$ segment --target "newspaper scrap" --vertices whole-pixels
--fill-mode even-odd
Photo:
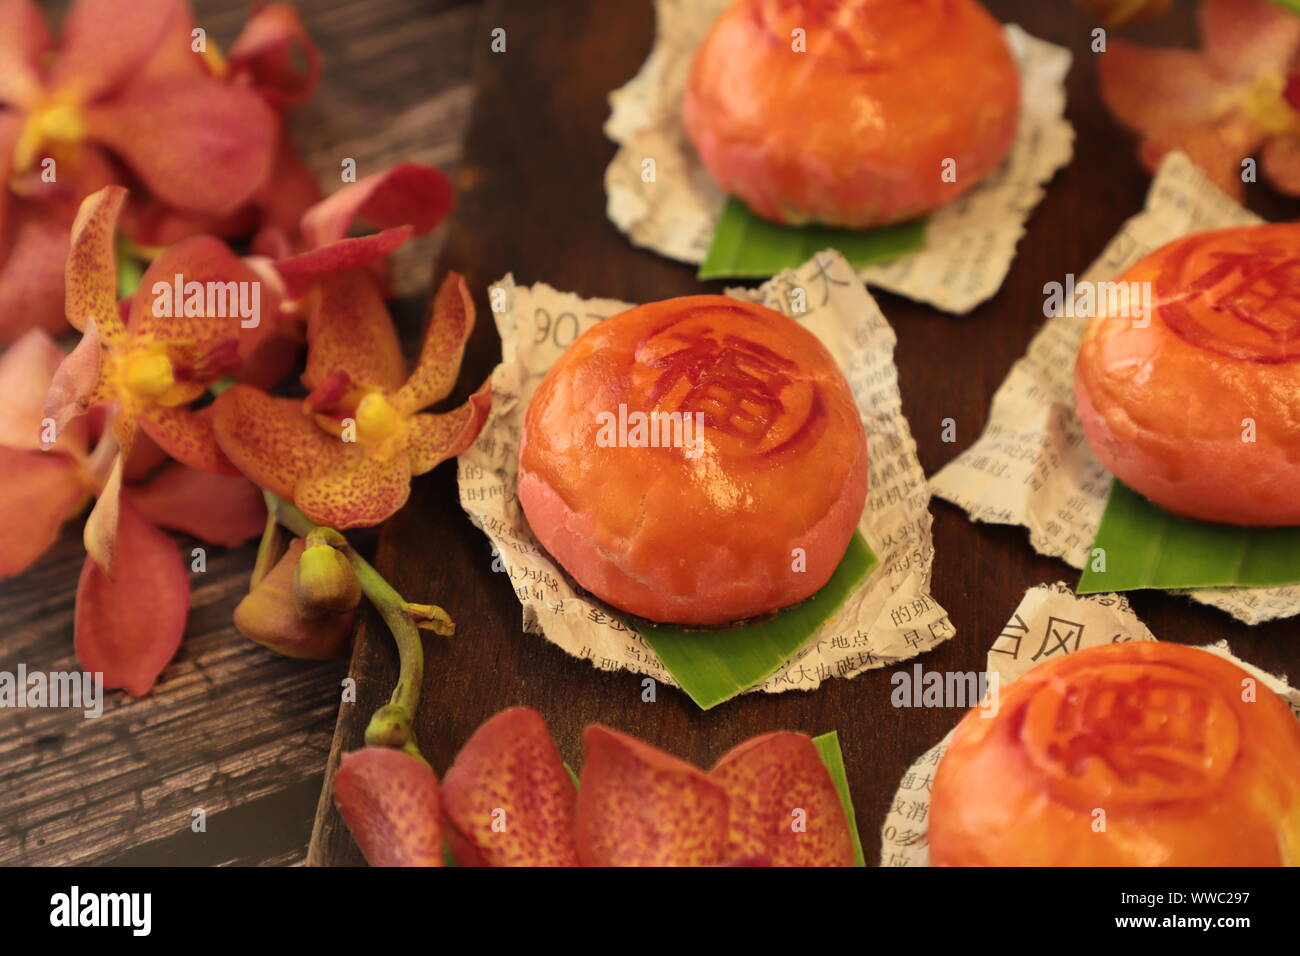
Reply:
[[[1007,25],[1006,36],[1021,73],[1021,120],[1016,140],[1005,163],[958,200],[936,211],[930,218],[925,248],[885,264],[866,267],[858,275],[866,282],[951,313],[967,313],[998,291],[1009,269],[1029,215],[1044,193],[1044,184],[1072,158],[1074,131],[1065,118],[1065,77],[1071,62],[1069,50],[1034,38],[1015,25]],[[657,34],[651,53],[635,77],[610,95],[611,114],[604,131],[620,147],[606,172],[607,215],[635,244],[689,264],[699,264],[706,256],[726,196],[703,167],[685,134],[679,111],[694,54],[714,21],[731,0],[656,0]],[[655,182],[643,182],[643,160],[655,159]]]
[[[1073,385],[1074,360],[1088,318],[1057,313],[1048,320],[995,394],[986,428],[979,439],[930,479],[934,494],[963,508],[976,521],[1026,526],[1034,549],[1082,569],[1096,535],[1109,493],[1111,478],[1089,448],[1076,412]],[[1078,287],[1112,279],[1146,254],[1182,235],[1213,228],[1257,223],[1262,221],[1212,185],[1183,153],[1174,153],[1165,158],[1152,184],[1144,210],[1130,219],[1078,282]],[[1217,607],[1248,624],[1300,614],[1300,584],[1266,588],[1212,588],[1180,592],[1199,602]]]
[[[800,321],[836,356],[857,400],[868,436],[869,494],[859,528],[881,563],[816,636],[785,667],[756,688],[769,693],[816,689],[827,677],[849,677],[921,654],[955,634],[946,612],[929,594],[933,554],[929,492],[902,407],[893,355],[896,334],[844,257],[829,251],[753,290],[731,289],[727,294],[766,305]],[[494,568],[508,574],[523,610],[523,626],[603,670],[625,669],[676,685],[629,618],[579,588],[537,544],[515,495],[518,447],[526,407],[538,384],[566,346],[591,325],[632,306],[608,299],[584,299],[542,283],[518,287],[509,274],[489,290],[504,357],[492,376],[493,408],[477,442],[458,457],[459,501],[473,522],[490,538]]]
[[[1015,612],[986,655],[989,685],[1010,683],[1043,661],[1086,648],[1113,643],[1157,640],[1120,595],[1077,596],[1067,583],[1061,582],[1029,589]],[[914,762],[904,775],[882,826],[881,866],[929,866],[928,821],[933,777],[954,733],[955,728]],[[1234,656],[1225,640],[1201,648],[1233,662],[1281,697],[1300,720],[1300,689],[1294,688],[1282,677],[1272,675]]]

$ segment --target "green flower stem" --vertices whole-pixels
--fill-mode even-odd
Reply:
[[[275,510],[268,505],[266,523],[260,540],[250,583],[250,590],[262,581],[278,562],[285,552],[284,527],[279,523]]]
[[[345,554],[362,588],[391,631],[397,646],[400,662],[399,679],[388,704],[376,711],[367,727],[366,744],[372,746],[385,746],[401,749],[422,760],[415,738],[413,720],[418,705],[423,673],[423,649],[419,631],[404,599],[337,531],[314,524],[294,506],[270,492],[264,492],[269,512],[295,535],[333,544]]]

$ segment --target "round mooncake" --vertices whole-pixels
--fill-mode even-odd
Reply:
[[[1019,76],[999,23],[975,0],[740,0],[723,11],[696,53],[682,107],[686,131],[712,178],[759,216],[787,225],[815,222],[857,230],[915,218],[959,196],[1003,162],[1015,138],[1019,111]]]
[[[1129,295],[1129,300],[1149,298],[1151,310],[1102,308],[1084,335],[1074,370],[1077,406],[1090,447],[1113,476],[1167,510],[1199,520],[1257,526],[1300,525],[1300,225],[1279,224],[1222,229],[1185,236],[1147,255],[1114,281],[1147,295]]]
[[[1300,725],[1280,697],[1235,664],[1205,650],[1165,642],[1139,641],[1091,647],[1041,664],[997,692],[996,708],[974,709],[960,723],[936,770],[929,819],[931,862],[936,865],[979,866],[1275,866],[1300,864]]]
[[[850,389],[832,356],[816,337],[792,319],[766,307],[723,296],[700,295],[643,305],[600,322],[580,336],[551,368],[528,405],[519,456],[518,496],[536,538],[579,584],[612,606],[658,622],[710,628],[772,612],[812,595],[825,584],[842,558],[863,510],[867,487],[867,451],[863,425]]]

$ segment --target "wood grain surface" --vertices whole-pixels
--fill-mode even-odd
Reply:
[[[488,542],[466,519],[457,502],[454,468],[445,465],[419,483],[406,510],[382,531],[379,564],[409,600],[441,602],[458,622],[454,638],[427,640],[427,672],[417,728],[423,751],[440,774],[481,721],[508,705],[528,705],[544,715],[566,762],[581,763],[581,730],[592,721],[630,732],[705,767],[745,737],[779,728],[840,734],[868,862],[880,859],[879,829],[903,771],[961,717],[955,709],[896,709],[889,704],[891,667],[827,682],[814,693],[748,694],[704,714],[681,693],[665,688],[654,703],[642,703],[640,675],[600,671],[521,629],[519,605],[504,574],[493,573]],[[494,2],[484,10],[484,29],[503,26],[509,39],[506,53],[483,55],[464,159],[476,185],[462,196],[441,265],[465,273],[479,303],[481,316],[465,365],[458,402],[499,360],[499,345],[486,308],[485,287],[509,271],[522,283],[545,281],[559,289],[638,302],[724,288],[695,280],[693,269],[632,247],[606,218],[603,174],[615,148],[601,133],[609,92],[629,79],[647,55],[654,27],[650,1],[553,0],[545,4]],[[1098,101],[1088,18],[1063,0],[989,0],[994,14],[1075,51],[1067,111],[1078,135],[1075,160],[1049,185],[1002,292],[969,316],[952,317],[886,293],[877,296],[897,335],[903,402],[929,475],[978,437],[993,393],[1043,321],[1043,283],[1084,271],[1125,219],[1141,208],[1149,180],[1134,158],[1131,138],[1119,132]],[[950,613],[957,635],[920,659],[928,670],[982,670],[987,649],[1029,586],[1077,577],[1065,564],[1034,554],[1022,528],[972,525],[957,508],[935,501],[933,595]],[[1238,654],[1269,669],[1295,672],[1300,655],[1294,620],[1249,628],[1216,611],[1164,593],[1138,593],[1133,606],[1160,639],[1193,643],[1229,638]],[[365,626],[355,647],[350,672],[361,682],[359,700],[341,711],[331,760],[361,745],[365,722],[393,686],[396,657],[384,632]],[[309,863],[358,864],[361,857],[332,805],[327,786],[322,798]],[[1194,34],[1187,10],[1135,35],[1167,42],[1191,43]],[[1294,218],[1295,205],[1258,197],[1269,218]],[[941,442],[941,420],[957,420],[957,445]]]
[[[98,720],[67,710],[0,710],[0,864],[292,864],[304,860],[346,668],[342,662],[311,664],[279,657],[238,635],[231,622],[233,608],[246,591],[255,548],[208,549],[207,572],[192,576],[192,607],[184,644],[151,695],[138,701],[113,691]],[[327,192],[338,188],[341,159],[354,158],[362,176],[403,160],[423,161],[455,172],[473,93],[471,36],[477,33],[478,4],[431,0],[299,0],[297,6],[324,56],[325,74],[315,97],[296,112],[294,136]],[[56,546],[28,573],[0,582],[0,670],[74,670],[73,601],[83,555],[80,522],[70,522]],[[404,249],[394,275],[399,289],[409,293],[396,305],[411,334],[417,329],[440,234]],[[246,2],[198,0],[196,20],[227,48],[252,6]],[[195,809],[206,811],[206,833],[190,829]],[[67,4],[45,5],[57,17]],[[179,538],[187,549],[198,542]]]

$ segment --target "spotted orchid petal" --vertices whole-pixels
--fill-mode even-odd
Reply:
[[[409,497],[411,472],[408,458],[404,453],[390,458],[367,455],[354,444],[340,444],[344,454],[335,457],[336,465],[317,471],[306,472],[298,482],[293,498],[294,504],[316,523],[342,530],[379,524],[400,510]]]
[[[213,425],[221,448],[238,470],[261,487],[292,502],[297,484],[304,473],[323,464],[336,465],[344,443],[327,434],[304,414],[298,400],[272,397],[252,386],[236,385],[222,393],[213,404]]]
[[[412,755],[389,748],[368,747],[345,755],[333,780],[334,802],[371,866],[439,866],[443,865],[439,788],[433,770]]]
[[[396,512],[409,497],[410,464],[405,452],[388,457],[372,456],[359,444],[331,436],[303,413],[300,402],[270,397],[256,388],[239,385],[224,392],[214,404],[214,424],[221,447],[238,469],[261,487],[291,501],[314,522],[341,530],[378,524]]]
[[[725,791],[694,766],[624,734],[593,725],[584,732],[584,757],[576,810],[575,837],[580,861],[587,866],[707,866],[722,862],[728,838],[728,800]]]
[[[224,453],[214,431],[211,407],[195,411],[184,407],[166,408],[154,406],[144,411],[140,418],[140,426],[169,456],[194,469],[224,476],[238,475],[238,470]]]
[[[62,453],[14,449],[0,445],[0,473],[5,474],[5,488],[0,500],[0,578],[18,574],[25,570],[54,543],[64,522],[81,508],[91,492],[83,468],[70,456]]]
[[[181,644],[189,607],[189,590],[186,569],[176,544],[142,517],[129,502],[121,502],[116,547],[118,558],[111,576],[93,557],[88,556],[82,570],[76,598],[75,643],[78,659],[84,672],[103,674],[105,689],[122,688],[136,698],[148,693]]]
[[[66,270],[65,310],[68,320],[77,330],[84,330],[88,319],[94,319],[100,338],[107,344],[114,345],[125,336],[125,328],[118,310],[116,261],[114,251],[114,234],[127,193],[121,186],[108,186],[87,197],[83,202],[73,224]]]
[[[707,776],[727,793],[729,801],[729,834],[725,858],[764,857],[773,866],[853,866],[855,859],[853,843],[839,794],[810,737],[791,732],[775,732],[751,738],[727,753]]]
[[[474,393],[465,404],[448,413],[422,413],[412,416],[407,446],[411,473],[417,475],[426,473],[442,462],[459,454],[472,444],[482,429],[491,410],[492,394],[490,379]]]
[[[356,270],[328,276],[322,284],[318,301],[308,320],[308,362],[301,381],[309,388],[314,388],[335,372],[345,372],[354,384],[390,390],[399,388],[407,375],[398,339],[387,309],[372,278],[363,272]]]
[[[495,715],[479,728],[460,751],[442,783],[442,807],[448,826],[448,836],[456,861],[463,866],[578,866],[572,831],[577,793],[539,713],[527,708],[513,708]]]
[[[244,476],[215,474],[174,462],[145,484],[127,487],[123,494],[141,515],[156,526],[191,535],[209,544],[226,547],[236,547],[260,535],[264,529],[266,513],[264,499],[259,489]]]
[[[463,277],[455,272],[448,272],[434,298],[432,312],[423,340],[421,352],[415,369],[395,397],[395,405],[403,411],[416,411],[443,399],[450,393],[457,379],[466,343],[474,327],[475,307]]]

